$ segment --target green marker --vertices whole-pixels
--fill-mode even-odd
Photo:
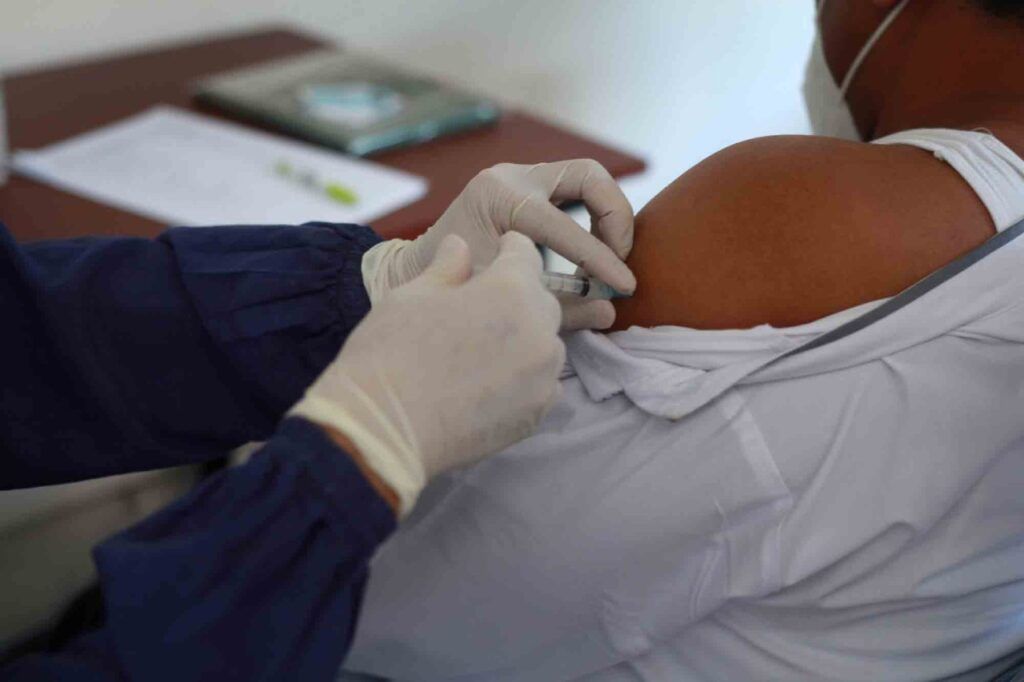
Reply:
[[[288,162],[280,159],[274,166],[274,172],[279,176],[296,182],[306,188],[320,192],[332,200],[347,206],[355,206],[359,200],[357,193],[351,188],[340,183],[323,180],[313,171],[309,169],[297,169]]]

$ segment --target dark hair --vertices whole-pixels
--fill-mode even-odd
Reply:
[[[977,0],[978,3],[987,11],[997,16],[1007,18],[1014,18],[1024,20],[1024,0]]]

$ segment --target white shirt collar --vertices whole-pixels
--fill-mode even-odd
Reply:
[[[633,328],[605,335],[587,331],[566,336],[568,370],[564,376],[577,375],[591,398],[597,402],[622,393],[645,412],[675,420],[695,411],[738,383],[755,383],[814,375],[869,362],[934,339],[1024,300],[1024,238],[1003,245],[976,263],[872,324],[823,346],[795,354],[788,353],[884,304],[887,299],[866,303],[804,325],[780,329],[764,325],[744,330],[698,330],[681,327]]]

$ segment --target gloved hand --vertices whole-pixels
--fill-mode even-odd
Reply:
[[[476,175],[430,230],[413,241],[392,240],[381,243],[368,251],[361,262],[364,283],[374,305],[388,291],[410,281],[425,269],[445,236],[451,234],[461,236],[469,246],[474,266],[489,264],[497,252],[500,237],[510,231],[517,231],[552,249],[619,291],[633,293],[637,281],[623,261],[631,249],[633,240],[633,210],[618,185],[600,164],[592,160],[573,160],[533,165],[500,164]],[[577,297],[566,297],[561,300],[563,308],[562,329],[607,328],[614,322],[615,311],[609,301],[585,301]],[[592,234],[588,233],[551,203],[582,200],[591,214]]]
[[[558,378],[566,353],[558,334],[560,313],[557,301],[540,283],[541,260],[532,241],[512,232],[497,240],[497,255],[489,267],[474,276],[468,247],[462,239],[451,235],[440,242],[434,260],[418,278],[389,292],[349,336],[339,355],[290,412],[340,432],[356,446],[364,462],[398,494],[403,514],[409,510],[427,479],[444,470],[473,462],[530,434],[559,393]]]

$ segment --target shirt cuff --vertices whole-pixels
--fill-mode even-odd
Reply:
[[[95,553],[107,609],[107,627],[115,657],[131,679],[278,679],[285,673],[293,679],[332,679],[353,635],[370,556],[396,526],[395,515],[347,454],[317,426],[300,419],[286,419],[264,447],[247,464],[217,474],[178,502],[100,545]]]

